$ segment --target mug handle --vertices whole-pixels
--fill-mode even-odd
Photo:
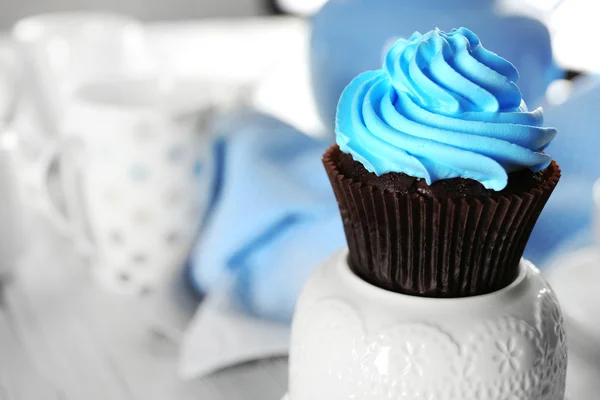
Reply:
[[[55,228],[64,236],[68,237],[75,245],[78,251],[87,257],[94,253],[94,246],[85,231],[85,222],[82,207],[82,198],[75,178],[66,176],[67,171],[61,169],[61,193],[65,199],[65,209],[64,213],[55,202],[50,194],[49,182],[51,166],[58,161],[63,165],[66,160],[72,162],[74,167],[69,173],[81,171],[81,159],[77,157],[68,157],[68,148],[74,145],[73,140],[63,139],[51,144],[43,150],[34,164],[30,176],[30,183],[36,202],[36,206]]]

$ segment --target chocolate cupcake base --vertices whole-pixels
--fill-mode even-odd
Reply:
[[[546,170],[537,173],[522,171],[510,175],[507,187],[499,192],[486,189],[477,181],[458,178],[439,181],[429,185],[422,180],[402,174],[391,173],[380,176],[370,173],[349,155],[341,152],[338,146],[333,146],[324,154],[323,161],[339,204],[349,248],[349,262],[354,272],[363,279],[379,287],[404,294],[432,297],[463,297],[490,293],[506,287],[517,277],[520,260],[537,219],[560,178],[560,169],[554,161]]]

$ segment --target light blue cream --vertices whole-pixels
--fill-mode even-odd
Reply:
[[[507,185],[508,173],[528,168],[536,172],[547,167],[552,159],[542,151],[556,135],[556,129],[543,127],[543,110],[528,111],[516,82],[519,78],[518,72],[511,63],[482,47],[477,36],[465,27],[447,33],[435,29],[423,35],[416,33],[409,38],[397,41],[388,52],[381,70],[366,72],[354,79],[342,93],[338,107],[336,126],[337,142],[343,152],[349,153],[369,171],[380,175],[390,172],[399,172],[425,179],[428,184],[438,180],[458,177],[475,179],[489,189],[501,190]]]

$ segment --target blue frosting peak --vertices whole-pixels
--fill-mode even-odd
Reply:
[[[508,61],[482,47],[478,37],[465,27],[446,33],[436,29],[425,34],[415,33],[408,39],[399,39],[388,52],[381,70],[365,72],[353,80],[341,95],[336,123],[337,142],[343,152],[349,153],[369,171],[380,175],[390,172],[400,172],[426,180],[428,184],[438,180],[458,177],[475,179],[490,189],[501,190],[507,185],[508,173],[527,168],[537,172],[547,167],[552,159],[542,151],[556,135],[556,129],[543,127],[543,110],[528,111],[516,82],[520,79],[516,68]]]

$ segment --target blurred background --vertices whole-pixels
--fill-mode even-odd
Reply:
[[[597,399],[600,394],[600,321],[599,269],[600,161],[596,150],[600,142],[600,60],[595,32],[597,5],[590,0],[292,0],[3,0],[0,4],[0,394],[0,399],[136,399],[279,400],[286,390],[289,326],[297,297],[309,273],[332,252],[346,244],[338,210],[319,157],[334,140],[335,107],[343,87],[360,72],[380,67],[383,53],[396,39],[437,27],[446,30],[465,25],[479,35],[484,46],[513,62],[521,72],[520,87],[530,109],[543,105],[547,125],[558,127],[559,135],[547,151],[559,162],[564,175],[534,232],[525,254],[545,272],[558,293],[569,329],[570,361],[567,396],[576,400]]]
[[[146,1],[130,1],[126,2],[114,1],[101,2],[97,1],[60,0],[40,1],[31,1],[23,2],[15,0],[4,1],[0,7],[2,28],[9,29],[13,23],[22,18],[35,14],[60,11],[85,10],[98,10],[124,13],[143,20],[175,20],[199,18],[232,17],[248,17],[268,14],[273,7],[268,1],[246,0],[204,1],[195,1],[181,0],[170,2],[156,0]]]

